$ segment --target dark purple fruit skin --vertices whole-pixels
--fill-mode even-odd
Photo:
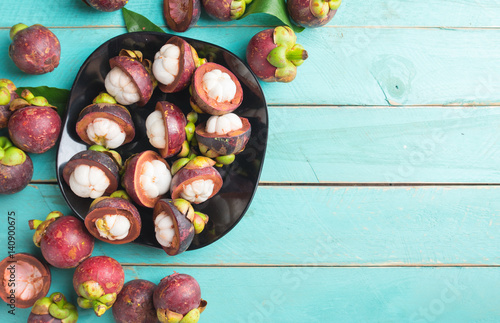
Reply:
[[[37,24],[20,31],[15,35],[9,47],[9,55],[17,67],[27,74],[42,74],[52,72],[59,64],[61,49],[59,41],[55,35],[48,29],[41,25]]]
[[[157,309],[169,310],[184,315],[193,309],[198,308],[201,301],[201,292],[199,284],[191,275],[175,273],[162,279],[155,291],[153,296],[155,308]]]
[[[177,32],[183,32],[187,30],[196,24],[199,19],[201,13],[201,9],[200,0],[164,0],[164,5],[163,14],[169,28]],[[170,3],[175,3],[183,8],[183,10],[191,10],[186,15],[183,21],[179,22],[177,20],[174,16],[170,9]],[[182,2],[187,2],[187,7],[183,6],[183,4],[178,4]]]
[[[198,143],[209,147],[211,151],[213,151],[220,155],[236,154],[243,150],[249,140],[251,132],[251,128],[250,124],[246,118],[240,118],[243,124],[242,128],[231,132],[225,135],[210,134],[205,131],[206,123],[199,124],[196,128],[195,132]]]
[[[167,93],[173,93],[178,92],[188,87],[191,82],[192,76],[196,68],[195,62],[193,56],[192,47],[184,40],[175,36],[169,39],[166,44],[174,44],[180,48],[180,57],[182,57],[182,60],[180,60],[179,73],[171,84],[167,86],[160,83],[158,85],[161,91]]]
[[[28,318],[27,323],[60,323],[63,321],[59,319],[53,317],[49,314],[38,315],[31,312]]]
[[[7,166],[0,164],[0,194],[11,194],[19,192],[27,186],[31,180],[33,175],[33,164],[31,158],[26,153],[26,159],[24,163],[19,165],[13,166]]]
[[[217,20],[222,21],[231,21],[231,4],[233,0],[202,0],[203,6],[208,15]]]
[[[40,247],[43,255],[46,261],[53,266],[59,268],[73,268],[77,266],[86,259],[91,256],[94,246],[94,238],[86,229],[82,221],[72,216],[64,216],[57,219],[47,227],[40,243]]]
[[[83,0],[86,4],[100,11],[109,12],[115,11],[120,9],[126,5],[128,1],[129,0]]]
[[[84,108],[80,113],[76,125],[76,131],[79,137],[86,143],[90,145],[94,144],[88,137],[86,131],[89,124],[97,118],[107,118],[117,123],[126,133],[126,137],[123,145],[133,140],[135,136],[135,128],[129,111],[125,107],[118,104],[99,103],[97,104],[92,104]]]
[[[180,108],[173,104],[169,102],[165,101],[160,101],[156,103],[155,109],[161,112],[163,117],[166,133],[166,145],[164,149],[159,149],[160,155],[164,158],[172,157],[176,154],[182,149],[182,145],[186,138],[186,134],[185,129],[187,121],[185,117]]]
[[[18,96],[16,92],[12,91],[11,94],[11,99],[8,105],[0,105],[0,129],[2,128],[6,128],[8,125],[8,121],[13,112],[10,109],[10,104],[14,99],[18,98]]]
[[[146,280],[140,279],[136,279],[126,283],[119,294],[112,308],[113,317],[117,323],[154,323],[158,322],[156,311],[153,302],[153,293],[156,288],[156,284]]]
[[[137,105],[142,107],[148,102],[152,95],[154,88],[149,72],[146,69],[140,62],[130,57],[124,56],[116,56],[118,57],[111,58],[109,62],[112,69],[117,66],[123,70],[132,80],[136,86],[139,90],[140,100]]]
[[[287,0],[287,5],[288,11],[292,19],[298,24],[304,27],[309,27],[311,28],[320,27],[328,23],[333,18],[337,11],[338,10],[330,10],[328,14],[323,18],[319,18],[313,15],[310,9],[310,4],[311,0]]]
[[[15,111],[11,116],[8,123],[8,129],[10,137],[15,146],[27,152],[40,154],[45,152],[55,145],[60,135],[62,122],[60,117],[54,109],[49,107],[28,106]]]
[[[191,243],[194,237],[194,227],[192,223],[176,208],[171,199],[162,199],[157,202],[154,208],[153,215],[153,222],[156,218],[158,214],[159,215],[162,211],[166,211],[168,215],[172,218],[175,228],[176,233],[174,239],[174,243],[170,248],[162,247],[168,255],[173,256],[181,253],[187,250]]]
[[[270,64],[267,59],[268,54],[277,46],[274,42],[274,27],[260,32],[253,36],[247,47],[246,54],[246,58],[251,70],[255,73],[257,77],[267,82],[275,82],[277,79],[275,75],[276,71],[276,67]]]
[[[67,163],[63,169],[63,177],[66,183],[69,185],[69,180],[71,175],[77,166],[84,164],[99,167],[107,176],[110,181],[110,184],[106,190],[105,193],[111,194],[113,192],[117,189],[119,182],[119,168],[115,161],[110,157],[104,153],[90,150],[86,150],[78,153],[73,156]]]
[[[122,289],[124,282],[124,272],[122,267],[119,262],[112,258],[107,256],[95,256],[87,259],[80,264],[75,271],[73,277],[73,286],[78,296],[81,296],[78,290],[79,285],[85,282],[94,281],[100,284],[103,289],[105,294],[116,293],[118,294]]]

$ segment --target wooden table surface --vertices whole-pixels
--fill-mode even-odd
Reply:
[[[260,185],[248,212],[231,232],[211,246],[170,258],[161,250],[131,244],[118,246],[97,242],[93,255],[110,255],[124,266],[127,281],[138,277],[156,282],[175,271],[190,274],[199,281],[208,306],[200,322],[500,322],[500,49],[500,2],[496,0],[467,1],[455,0],[408,1],[404,0],[345,0],[330,25],[298,33],[298,41],[309,51],[309,58],[299,69],[296,80],[289,84],[261,84],[267,99],[270,124],[268,146]],[[96,47],[110,38],[126,32],[121,12],[103,13],[90,9],[78,0],[2,0],[0,32],[0,78],[9,78],[18,86],[48,86],[70,89],[80,66]],[[70,214],[55,179],[55,148],[42,155],[31,155],[36,169],[32,183],[21,193],[0,197],[0,250],[7,256],[7,213],[16,212],[16,252],[41,253],[32,243],[27,221],[57,210]],[[18,22],[47,25],[58,37],[62,47],[61,64],[53,73],[33,77],[20,72],[8,58],[9,28]],[[182,35],[221,45],[244,59],[246,45],[254,33],[281,23],[267,15],[252,16],[236,22],[220,23],[203,14],[197,26]],[[126,8],[143,14],[167,31],[161,10],[161,0],[130,0]],[[61,291],[76,301],[71,282],[73,270],[53,269],[52,291]],[[5,306],[0,307],[0,321],[25,321],[30,311],[18,309],[14,318]],[[80,322],[97,322],[91,310],[80,310]],[[111,311],[97,321],[111,322]]]

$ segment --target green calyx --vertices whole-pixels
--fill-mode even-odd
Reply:
[[[187,114],[186,119],[187,119],[189,123],[190,122],[194,124],[197,122],[198,118],[198,113],[194,111],[192,111]]]
[[[0,87],[0,105],[6,105],[10,103],[11,98],[11,94],[8,88],[6,87]]]
[[[40,243],[43,236],[47,227],[53,222],[64,215],[61,212],[57,211],[53,211],[49,213],[44,221],[38,220],[30,220],[29,222],[29,226],[31,230],[35,230],[35,232],[33,236],[33,240],[34,244],[38,247],[40,247]]]
[[[78,293],[80,296],[77,301],[79,306],[86,309],[92,308],[97,316],[101,316],[113,305],[116,300],[117,294],[113,293],[105,294],[104,290],[100,284],[94,281],[88,281],[83,283],[78,286]]]
[[[121,198],[126,200],[131,201],[131,200],[130,196],[125,192],[127,191],[122,190],[118,190],[114,192],[109,196],[112,198]]]
[[[93,101],[92,103],[96,104],[103,103],[113,104],[117,104],[117,101],[109,94],[105,92],[101,92]]]
[[[212,158],[216,158],[220,156],[218,153],[210,149],[211,148],[199,142],[198,144],[201,154],[207,157]]]
[[[197,308],[195,308],[187,313],[182,319],[180,322],[181,323],[196,323],[199,321],[200,317],[200,310]]]
[[[190,152],[190,146],[188,141],[186,140],[185,140],[182,145],[182,147],[180,151],[177,156],[178,157],[183,158],[188,156]]]
[[[252,1],[244,0],[234,0],[231,2],[230,9],[230,17],[232,20],[236,20],[242,17],[245,12],[247,4],[248,4]]]
[[[207,224],[209,219],[208,215],[197,211],[194,212],[194,217],[192,221],[193,225],[195,229],[195,233],[198,234],[202,232]]]
[[[337,10],[341,4],[341,0],[312,0],[310,7],[311,13],[316,17],[321,19],[327,17],[330,12],[330,10]]]
[[[176,199],[174,199],[173,202],[174,205],[180,213],[184,214],[189,221],[193,222],[195,216],[195,212],[190,202],[184,199],[180,198]]]
[[[296,67],[302,64],[304,60],[308,58],[307,51],[300,45],[296,43],[296,36],[292,29],[286,26],[279,26],[274,29],[273,38],[274,42],[277,46],[271,51],[269,53],[267,57],[268,62],[276,68],[275,76],[279,82],[290,82],[296,77]]]
[[[231,155],[227,155],[219,156],[215,158],[216,162],[221,164],[224,165],[228,165],[234,162],[235,158],[235,155],[233,154],[229,154]]]
[[[116,151],[108,149],[101,145],[93,145],[88,148],[88,149],[93,151],[100,152],[104,153],[113,159],[119,167],[121,167],[123,163],[123,161],[121,155]]]
[[[27,89],[24,89],[21,94],[21,98],[14,100],[11,105],[11,110],[15,110],[29,105],[41,107],[49,107],[54,109],[57,110],[57,107],[51,105],[45,97],[39,96],[35,96],[32,92]]]
[[[0,139],[0,164],[7,166],[15,166],[23,164],[26,160],[27,156],[25,152],[18,148],[14,146],[10,140],[7,137],[3,136]]]
[[[190,159],[186,157],[176,160],[172,165],[171,170],[172,177],[174,175],[182,168],[187,164],[189,163]]]
[[[337,10],[340,6],[342,2],[342,0],[326,0],[324,1],[328,2],[329,6],[331,10]]]
[[[67,301],[65,297],[62,293],[57,292],[52,294],[48,297],[44,297],[36,301],[31,311],[34,314],[39,315],[43,315],[50,314],[54,318],[61,320],[62,323],[72,323],[77,322],[78,316],[78,312],[76,307],[72,304]]]
[[[162,309],[157,309],[157,314],[158,320],[162,323],[178,323],[182,321],[183,315],[179,313],[174,312],[167,309],[166,310]]]
[[[10,30],[10,39],[13,40],[15,36],[18,32],[27,28],[28,28],[28,26],[22,23],[21,23],[14,25]]]
[[[195,128],[196,128],[194,123],[192,122],[188,122],[186,126],[185,125],[186,139],[189,143],[191,141],[193,137],[195,132]]]

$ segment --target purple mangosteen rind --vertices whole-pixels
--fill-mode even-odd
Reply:
[[[203,145],[207,147],[212,151],[219,155],[225,155],[236,154],[243,151],[250,137],[251,131],[251,126],[247,118],[240,117],[243,125],[240,129],[232,131],[224,135],[220,135],[215,133],[208,133],[205,131],[206,123],[199,124],[196,128],[196,138],[199,145]]]
[[[158,322],[153,302],[153,293],[156,288],[156,284],[146,280],[140,279],[135,279],[125,283],[112,308],[113,317],[117,323],[139,322],[146,323],[154,323]]]
[[[109,61],[111,69],[115,67],[119,67],[126,75],[130,77],[139,91],[140,100],[137,103],[138,106],[142,107],[148,102],[152,95],[154,89],[154,85],[149,72],[146,68],[140,61],[128,56],[118,56],[110,59]]]
[[[231,21],[231,4],[234,0],[222,0],[218,1],[208,0],[202,0],[203,7],[208,15],[214,19],[221,21]]]
[[[287,0],[287,6],[288,12],[293,21],[299,25],[305,27],[314,28],[323,26],[333,19],[336,13],[338,8],[341,4],[341,0],[327,0],[329,1],[321,0]],[[320,15],[316,13],[317,9],[321,2],[327,2],[331,3],[328,12]]]
[[[89,139],[86,131],[89,124],[93,122],[97,118],[105,118],[113,121],[119,125],[121,129],[125,131],[126,137],[123,143],[124,144],[131,142],[135,136],[135,127],[130,112],[123,106],[118,104],[102,103],[95,103],[97,104],[92,104],[86,107],[80,112],[79,117],[76,123],[76,131],[79,137],[86,143],[93,146],[95,143]]]
[[[191,275],[176,273],[172,274],[162,279],[158,285],[153,295],[154,304],[161,322],[162,321],[169,316],[175,317],[181,319],[193,310],[199,310],[199,314],[206,308],[206,301],[201,299],[201,290],[197,281]]]
[[[191,243],[194,237],[194,226],[184,213],[181,213],[174,203],[176,203],[171,199],[160,199],[155,205],[153,212],[153,222],[160,213],[164,212],[171,218],[174,225],[175,234],[170,247],[161,246],[168,255],[173,256],[181,253],[187,250]]]
[[[187,5],[185,7],[186,1],[183,1],[179,4],[180,0],[163,0],[163,15],[166,21],[169,28],[174,31],[179,32],[183,32],[187,30],[196,24],[199,19],[201,12],[201,7],[200,0],[187,0]],[[172,7],[177,6],[181,6],[182,10],[185,15],[182,17],[175,17],[176,10]]]
[[[25,157],[24,163],[20,164],[11,166],[0,164],[0,194],[13,194],[18,192],[24,189],[28,185],[32,178],[34,169],[32,161],[28,154],[23,153]]]
[[[191,82],[192,76],[194,72],[197,67],[197,61],[199,62],[199,58],[196,52],[192,46],[187,42],[181,38],[176,36],[174,36],[168,40],[166,44],[172,44],[180,48],[179,63],[179,72],[172,83],[168,85],[160,84],[158,86],[162,92],[167,93],[173,93],[178,92],[188,87]]]
[[[164,101],[159,101],[154,108],[162,114],[165,130],[165,141],[166,143],[165,148],[159,149],[160,154],[162,158],[166,158],[171,157],[178,153],[182,148],[183,143],[186,139],[186,133],[185,129],[187,121],[181,109],[172,103]]]
[[[83,0],[84,3],[91,7],[92,7],[97,10],[105,12],[111,12],[119,10],[127,4],[128,0]]]
[[[85,165],[98,167],[99,169],[103,171],[110,182],[110,184],[105,191],[105,193],[110,194],[117,190],[119,182],[119,168],[115,160],[106,154],[105,153],[91,150],[85,150],[87,151],[82,151],[74,155],[66,164],[63,169],[63,177],[68,186],[70,177],[73,172],[78,166],[83,164]]]

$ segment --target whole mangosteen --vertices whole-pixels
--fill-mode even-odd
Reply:
[[[75,306],[67,301],[66,297],[61,292],[56,292],[47,297],[40,298],[36,301],[31,310],[27,323],[76,323],[78,319],[78,312]]]
[[[183,32],[187,30],[196,24],[199,18],[201,13],[201,9],[200,0],[163,0],[163,14],[169,28],[174,31],[179,32]]]
[[[37,24],[30,27],[24,24],[17,24],[12,27],[10,31],[10,37],[12,41],[9,47],[9,55],[17,67],[24,72],[30,74],[42,74],[52,72],[59,64],[61,49],[58,38],[48,29],[41,25]]]
[[[106,12],[110,12],[118,10],[125,6],[127,4],[128,0],[83,0],[83,2],[97,10]]]
[[[299,25],[306,27],[319,27],[325,25],[333,18],[341,4],[342,0],[287,0],[287,5],[288,11],[292,19]]]
[[[242,17],[246,10],[247,5],[253,1],[251,0],[202,0],[203,5],[208,15],[217,20],[224,21],[229,21],[238,19]]]
[[[119,294],[112,308],[113,317],[117,323],[154,323],[158,322],[156,311],[153,302],[153,293],[156,288],[156,284],[146,280],[140,279],[136,279],[126,283]]]
[[[11,141],[6,137],[0,137],[0,194],[11,194],[19,192],[27,186],[31,180],[33,175],[33,164],[31,159],[25,152],[18,148],[13,146]]]

